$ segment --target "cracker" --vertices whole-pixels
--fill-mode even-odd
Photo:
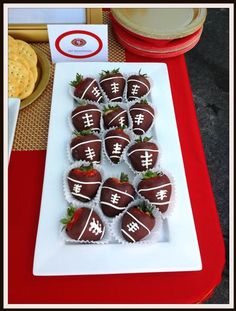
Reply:
[[[29,70],[30,70],[30,67],[31,65],[28,59],[16,53],[10,52],[8,55],[8,59],[18,62],[22,64]]]
[[[18,86],[19,88],[19,92],[22,93],[28,83],[30,70],[27,70],[27,69],[24,65],[20,63],[9,59],[8,62],[8,75],[10,80],[11,78],[13,82],[14,79],[14,84]]]
[[[24,56],[29,59],[36,65],[37,63],[37,56],[33,48],[27,43],[21,40],[15,40],[17,45],[19,55],[24,55]]]
[[[14,47],[15,46],[16,47],[17,46],[15,41],[16,41],[14,38],[9,35],[8,36],[8,44],[9,48],[10,46]]]
[[[38,76],[38,70],[36,66],[32,66],[34,67],[30,67],[30,71],[31,71],[33,75],[34,81],[36,83]]]
[[[32,94],[32,93],[34,89],[35,83],[34,84],[34,79],[33,75],[31,71],[29,71],[29,77],[28,82],[25,88],[18,96],[20,99],[23,99],[27,97]]]
[[[15,83],[15,79],[11,77],[11,79],[9,76],[8,83],[8,97],[18,97],[19,93],[19,86]]]

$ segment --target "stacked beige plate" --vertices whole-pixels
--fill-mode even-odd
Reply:
[[[114,32],[118,41],[127,49],[136,54],[144,56],[155,57],[170,57],[185,53],[196,45],[200,38],[207,13],[206,8],[131,8],[125,8],[121,9],[111,9],[111,18]]]

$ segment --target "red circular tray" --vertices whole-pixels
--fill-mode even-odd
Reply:
[[[124,31],[117,23],[113,23],[113,30],[115,34],[117,41],[122,45],[128,50],[133,53],[142,56],[154,58],[167,58],[177,56],[185,53],[193,48],[198,42],[200,38],[203,28],[201,28],[196,32],[188,37],[174,40],[171,40],[168,44],[163,47],[158,47],[154,45],[134,37],[127,32]]]

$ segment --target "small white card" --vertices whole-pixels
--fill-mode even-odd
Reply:
[[[58,25],[52,24],[54,25],[48,25],[48,30],[49,40],[51,52],[52,61],[53,63],[62,62],[94,62],[104,62],[108,61],[108,34],[107,25],[74,25],[70,24]]]

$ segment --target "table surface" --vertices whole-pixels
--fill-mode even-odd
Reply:
[[[225,123],[222,125],[222,117],[225,122],[227,117],[227,105],[224,106],[225,100],[221,103],[218,96],[218,101],[213,101],[212,98],[207,97],[209,93],[205,93],[204,84],[202,84],[202,94],[199,88],[200,81],[205,80],[201,77],[204,75],[204,78],[209,80],[216,88],[218,95],[221,94],[224,100],[227,94],[227,90],[223,89],[216,84],[215,83],[215,76],[209,76],[209,65],[208,67],[209,60],[204,58],[206,56],[205,45],[201,48],[202,41],[204,44],[204,36],[203,39],[195,49],[187,54],[187,63],[189,64],[188,68],[193,89],[193,94],[201,127],[203,138],[203,144],[205,138],[209,149],[205,149],[209,166],[208,164],[211,174],[215,172],[214,168],[211,173],[212,159],[211,161],[212,150],[216,150],[217,142],[222,141],[226,141],[225,136],[220,138],[215,134],[215,130],[218,129],[217,122],[221,124],[220,131],[226,135],[227,135],[227,130],[225,130]],[[228,296],[227,295],[227,272],[228,266],[226,265],[223,282],[223,292],[218,290],[214,296],[207,303],[227,303]],[[219,17],[219,15],[227,19],[227,12],[216,10],[209,10],[209,21],[213,18]],[[208,121],[213,119],[216,122],[207,122],[208,127],[204,127],[206,119],[202,116],[207,109],[207,115]],[[227,217],[224,218],[223,228],[226,233],[227,223]],[[209,31],[213,31],[210,27],[211,23],[206,24],[206,35]],[[219,183],[219,179],[212,178],[213,187]],[[202,71],[196,75],[196,71],[200,63]],[[227,160],[224,166],[219,168],[223,171],[227,169]],[[208,100],[208,106],[202,98],[205,94]],[[227,174],[223,175],[220,180],[222,186],[223,184],[222,178],[227,178]],[[214,66],[210,68],[210,73],[213,74]],[[214,135],[215,141],[214,139],[215,144],[213,144],[211,135]],[[227,154],[227,145],[223,144],[225,148],[225,154]],[[227,187],[227,183],[224,179],[224,187]],[[227,68],[225,68],[223,63],[223,71],[227,71]],[[206,139],[211,137],[209,143]],[[218,58],[216,58],[216,66],[217,64]],[[223,154],[215,153],[219,156]],[[222,158],[220,163],[218,160],[218,165],[222,162]],[[214,194],[217,195],[217,190]],[[199,48],[200,50],[200,56],[199,53]],[[204,59],[205,61],[205,67],[204,64]],[[227,197],[225,199],[227,202]],[[217,200],[217,202],[222,202]],[[218,171],[219,167],[217,167]]]

